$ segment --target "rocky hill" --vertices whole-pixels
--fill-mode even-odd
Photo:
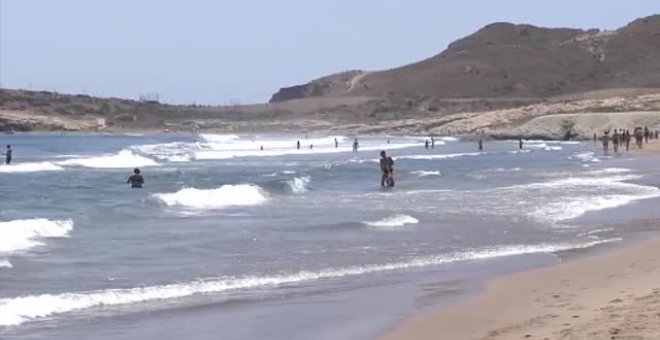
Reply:
[[[625,27],[612,31],[586,30],[563,28],[544,28],[527,25],[517,25],[506,23],[497,23],[489,25],[467,37],[450,44],[445,51],[428,59],[412,64],[384,71],[344,73],[342,77],[332,76],[313,81],[307,84],[281,89],[270,101],[279,102],[293,99],[326,96],[358,96],[381,97],[395,95],[428,96],[438,98],[543,98],[595,90],[629,88],[660,88],[660,14],[636,20]]]

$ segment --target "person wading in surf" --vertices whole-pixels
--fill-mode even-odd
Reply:
[[[381,151],[380,155],[381,155],[380,163],[381,171],[382,171],[381,184],[382,187],[388,186],[389,187],[393,187],[394,185],[393,170],[394,162],[392,158],[388,156],[385,151]]]
[[[133,171],[133,175],[131,175],[128,179],[126,183],[131,183],[131,187],[134,188],[142,188],[142,186],[145,182],[143,177],[140,173],[140,170],[136,167]]]

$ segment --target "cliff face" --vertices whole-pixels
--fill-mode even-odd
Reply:
[[[272,96],[269,103],[275,103],[289,100],[330,95],[339,95],[350,90],[351,88],[351,80],[363,73],[362,71],[354,70],[332,75],[318,79],[306,84],[282,88]]]
[[[353,75],[350,86],[345,86],[343,91],[338,91],[338,84],[346,83],[346,77],[339,82],[322,78],[303,85],[281,90],[272,99],[277,101],[301,98],[333,95],[382,97],[393,94],[421,95],[439,98],[544,98],[578,92],[617,88],[651,88],[660,87],[660,15],[637,20],[624,27],[614,31],[584,30],[565,28],[544,28],[527,25],[500,23],[491,24],[471,35],[450,44],[446,50],[439,54],[423,61],[390,70]]]

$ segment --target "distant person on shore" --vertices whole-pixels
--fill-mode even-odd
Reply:
[[[523,148],[524,143],[523,142],[522,138],[519,138],[519,149],[522,150]]]
[[[337,138],[334,138],[335,149],[336,147],[337,149],[339,144]]]
[[[431,137],[431,148],[434,149],[435,143],[434,137]]]
[[[6,147],[6,152],[2,154],[6,155],[5,162],[6,165],[10,165],[12,160],[13,152],[11,145],[7,144]]]
[[[299,151],[301,146],[299,139],[296,144],[296,147]]]
[[[593,142],[596,143],[598,138],[597,137],[597,133],[594,132],[593,137]]]
[[[309,148],[310,150],[313,149],[313,144],[310,144]]]
[[[645,127],[644,130],[644,135],[645,143],[648,143],[649,141],[650,133],[648,127]]]
[[[393,169],[394,163],[393,159],[387,155],[385,151],[381,151],[380,167],[382,172],[381,183],[381,187],[393,187],[394,185]]]
[[[359,143],[357,138],[355,138],[353,145],[353,152],[356,153],[358,152],[359,147]]]
[[[261,151],[265,150],[264,149],[263,145],[261,145],[260,150]]]
[[[483,141],[481,138],[478,142],[478,150],[481,151],[483,150]]]
[[[614,133],[612,136],[612,140],[613,148],[614,153],[618,153],[619,146],[620,140],[620,135],[618,131],[615,128]]]
[[[143,177],[140,172],[139,168],[135,168],[133,171],[133,175],[131,175],[128,179],[126,183],[130,183],[132,188],[142,188],[142,187],[145,182]]]
[[[601,138],[601,140],[603,148],[604,155],[608,155],[609,145],[610,136],[609,135],[609,129],[608,131],[604,131],[603,135]]]
[[[630,144],[631,140],[631,136],[629,130],[626,130],[624,134],[624,139],[626,151],[629,151]]]
[[[429,139],[425,140],[425,149],[428,149],[429,147],[429,140],[427,140]]]

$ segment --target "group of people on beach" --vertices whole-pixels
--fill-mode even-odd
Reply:
[[[652,139],[658,139],[660,134],[660,130],[651,131],[648,127],[635,127],[632,133],[626,129],[615,129],[611,135],[609,130],[604,131],[600,138],[605,156],[609,153],[609,144],[612,143],[612,149],[614,153],[619,153],[620,148],[629,151],[631,142],[633,138],[638,149],[642,149],[644,144],[649,142]],[[596,133],[594,133],[593,138],[594,143],[598,142],[598,137]]]

